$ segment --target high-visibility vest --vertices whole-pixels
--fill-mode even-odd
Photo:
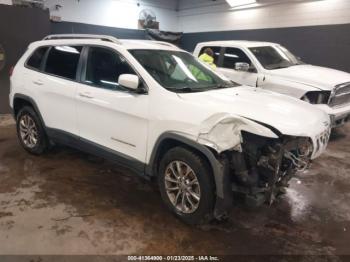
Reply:
[[[203,53],[203,54],[199,56],[199,60],[209,65],[212,69],[216,69],[216,66],[214,62],[214,58],[205,53]]]

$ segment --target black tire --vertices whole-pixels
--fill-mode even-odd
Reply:
[[[42,123],[39,117],[32,107],[28,106],[23,106],[25,107],[21,108],[16,117],[16,121],[17,135],[21,145],[25,150],[32,154],[36,155],[40,155],[44,153],[48,148],[49,144],[48,139],[46,134]],[[36,129],[37,137],[36,144],[35,142],[33,146],[28,146],[25,142],[25,141],[22,137],[21,132],[20,123],[25,117],[29,117],[33,122],[34,125]]]
[[[191,150],[181,147],[176,147],[169,150],[163,157],[160,162],[158,178],[159,187],[163,201],[169,210],[173,212],[176,216],[186,223],[191,225],[200,224],[204,224],[209,222],[215,217],[213,216],[215,201],[215,184],[213,179],[212,172],[207,162],[198,154]],[[173,204],[167,192],[165,178],[168,167],[175,161],[179,161],[189,166],[194,172],[200,188],[200,199],[196,209],[191,213],[182,212]]]

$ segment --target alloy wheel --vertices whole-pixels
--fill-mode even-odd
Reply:
[[[38,138],[38,132],[37,127],[33,119],[30,115],[26,114],[20,118],[19,127],[20,134],[23,144],[29,148],[34,148],[37,144],[39,139]]]
[[[200,185],[197,177],[195,173],[189,165],[181,161],[172,161],[167,167],[165,171],[165,186],[166,192],[173,206],[179,211],[187,214],[192,213],[196,211],[199,205],[201,196]]]

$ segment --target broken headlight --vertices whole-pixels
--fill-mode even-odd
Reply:
[[[286,150],[285,149],[284,156],[285,158],[290,160],[293,164],[293,167],[298,171],[302,171],[306,170],[309,166],[311,162],[311,156],[313,152],[314,148],[311,139],[307,138],[299,138],[295,144],[292,141],[291,146],[292,147]]]
[[[298,155],[304,157],[310,157],[312,154],[314,149],[312,141],[308,138],[303,138],[305,139],[300,139],[299,143],[298,144]]]
[[[331,93],[330,91],[312,91],[308,92],[300,99],[311,104],[328,104],[328,103]]]

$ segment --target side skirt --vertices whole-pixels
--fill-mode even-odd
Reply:
[[[129,169],[139,175],[146,177],[145,172],[145,167],[146,165],[138,160],[121,153],[100,145],[88,140],[81,138],[80,137],[58,129],[46,128],[46,132],[49,138],[55,143],[65,145],[76,149],[105,159],[112,162],[120,165]]]

